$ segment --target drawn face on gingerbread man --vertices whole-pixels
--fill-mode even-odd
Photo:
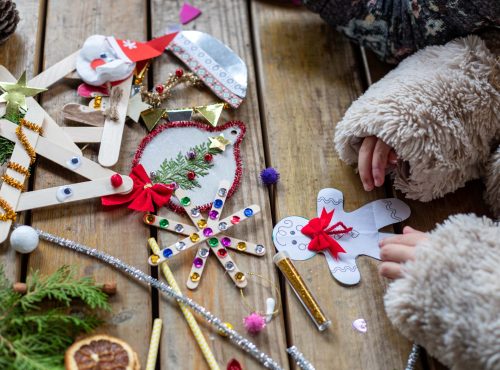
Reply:
[[[133,71],[136,64],[129,59],[119,48],[114,38],[100,35],[93,35],[88,38],[83,45],[77,58],[76,67],[78,73],[84,82],[90,85],[96,86],[100,86],[108,82],[120,81],[128,77]],[[129,41],[132,47],[135,42]]]
[[[360,282],[360,273],[356,263],[357,256],[362,255],[368,256],[380,260],[379,240],[392,234],[388,234],[378,231],[385,226],[405,220],[410,214],[410,209],[404,202],[394,198],[382,199],[371,202],[352,212],[345,212],[343,208],[343,195],[338,189],[329,188],[320,190],[317,200],[317,208],[318,218],[322,218],[326,213],[333,213],[333,217],[324,225],[324,229],[317,233],[322,237],[333,239],[343,250],[334,257],[327,246],[322,250],[310,246],[312,239],[301,231],[311,222],[303,217],[293,216],[284,218],[273,228],[273,240],[276,247],[279,251],[287,251],[292,260],[304,260],[314,257],[317,253],[321,253],[325,256],[330,270],[334,278],[341,283],[347,285],[354,285]],[[348,228],[347,232],[335,234],[331,227],[340,222]]]

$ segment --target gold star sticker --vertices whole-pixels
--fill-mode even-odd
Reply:
[[[5,82],[0,82],[0,88],[4,91],[0,98],[0,102],[7,102],[7,112],[17,114],[20,108],[27,110],[26,99],[24,98],[34,96],[42,92],[47,90],[45,89],[26,86],[26,72],[23,73],[17,82],[13,83]]]
[[[211,149],[217,149],[223,151],[225,151],[226,146],[231,144],[231,141],[225,139],[223,134],[220,134],[222,135],[212,137],[208,137],[211,143],[209,147]]]
[[[133,97],[130,98],[127,110],[127,116],[131,118],[134,122],[138,122],[141,114],[141,112],[145,111],[151,108],[152,108],[152,106],[148,104],[143,102],[140,93],[136,93]]]

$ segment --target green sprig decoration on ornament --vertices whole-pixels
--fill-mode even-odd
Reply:
[[[190,149],[188,153],[193,153],[195,154],[193,158],[189,158],[189,155],[179,152],[176,158],[164,160],[159,169],[155,172],[153,181],[156,183],[161,183],[168,184],[174,182],[178,184],[183,190],[190,190],[201,186],[195,178],[208,175],[209,171],[214,165],[211,159],[209,162],[205,158],[206,153],[212,156],[222,153],[219,149],[213,148],[209,148],[210,142],[202,143]],[[191,172],[195,176],[191,179],[187,176]]]
[[[10,158],[14,149],[14,142],[11,141],[5,138],[0,136],[0,165],[5,164]],[[4,118],[16,124],[19,124],[19,120],[24,116],[19,113],[15,113],[9,112],[2,118]]]
[[[64,369],[63,361],[65,351],[78,334],[91,331],[102,322],[97,315],[88,311],[99,309],[109,311],[110,307],[106,296],[90,277],[76,278],[74,269],[68,266],[63,266],[51,275],[47,276],[42,276],[37,272],[32,273],[26,283],[27,292],[23,295],[13,290],[12,285],[6,277],[0,265],[0,369],[13,370]]]

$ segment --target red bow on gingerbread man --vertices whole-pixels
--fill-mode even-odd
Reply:
[[[330,227],[328,227],[334,215],[334,210],[328,212],[323,208],[321,215],[321,217],[311,219],[306,226],[301,229],[301,232],[312,239],[308,246],[308,250],[318,252],[328,250],[335,259],[338,259],[338,253],[346,253],[339,243],[329,235],[341,235],[352,231],[352,227],[346,227],[343,222],[338,222]]]
[[[128,208],[133,210],[145,212],[154,212],[154,205],[161,207],[168,203],[175,188],[173,184],[166,185],[158,183],[153,185],[143,166],[139,164],[133,168],[130,177],[133,181],[133,188],[131,192],[126,194],[118,194],[101,197],[102,204],[106,206],[119,205],[129,203]]]

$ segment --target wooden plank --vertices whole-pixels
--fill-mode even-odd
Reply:
[[[27,0],[16,3],[21,19],[13,36],[4,43],[0,45],[0,64],[6,67],[13,74],[18,78],[26,69],[28,78],[39,73],[38,59],[41,45],[37,36],[41,27],[39,23],[39,17],[42,7],[43,1],[33,0]],[[4,267],[7,277],[15,281],[19,281],[21,270],[20,268],[21,258],[17,258],[15,253],[10,247],[9,243],[4,243],[0,248],[0,263]],[[19,222],[25,222],[22,214],[18,219]]]
[[[141,215],[124,208],[105,210],[97,199],[84,202],[37,210],[32,213],[32,224],[41,229],[105,251],[145,271],[149,271],[146,246],[149,230],[142,224]],[[114,35],[118,37],[142,40],[146,38],[146,3],[140,0],[108,1],[91,0],[83,2],[69,2],[62,0],[48,0],[43,62],[45,66],[51,66],[79,49],[87,37],[93,34]],[[136,283],[117,271],[99,262],[42,242],[37,250],[30,256],[29,267],[39,269],[46,273],[52,272],[65,263],[78,265],[80,275],[92,275],[98,283],[117,282],[117,294],[110,299],[113,311],[108,320],[108,324],[99,330],[124,339],[137,351],[144,367],[147,354],[151,325],[151,302],[149,289]],[[35,190],[84,180],[68,171],[61,171],[61,167],[39,157],[39,163],[35,173]],[[56,121],[62,122],[62,108],[67,102],[84,102],[76,96],[75,86],[57,84],[42,96],[42,105]],[[140,126],[126,127],[122,146],[121,159],[113,169],[127,175],[130,170],[130,162],[132,155],[145,132]],[[85,151],[85,155],[96,161],[97,153],[93,147]]]
[[[220,123],[233,118],[245,122],[247,130],[241,149],[244,166],[241,187],[224,208],[223,218],[246,205],[257,204],[263,209],[254,219],[237,226],[230,234],[236,237],[264,244],[269,249],[264,258],[229,251],[242,271],[257,273],[277,284],[277,276],[272,264],[271,215],[268,193],[258,182],[258,171],[265,167],[264,154],[261,134],[255,76],[252,54],[247,1],[241,0],[230,1],[220,0],[208,1],[196,0],[189,2],[203,11],[203,15],[182,29],[194,29],[209,33],[228,45],[246,62],[249,72],[248,94],[241,107],[234,111],[224,111]],[[189,291],[184,284],[189,275],[194,255],[191,251],[172,259],[169,264],[184,293],[190,296],[231,324],[241,333],[245,332],[242,321],[250,312],[243,306],[239,291],[227,276],[214,256],[209,257],[200,286],[194,291]],[[161,360],[162,369],[207,369],[206,364],[179,310],[170,302],[160,300],[160,316],[164,321],[165,329],[161,340],[169,345],[163,348]],[[278,318],[274,319],[261,334],[252,338],[258,346],[278,361],[284,368],[288,368],[283,317],[282,311]],[[202,326],[221,368],[225,368],[230,358],[237,358],[245,369],[261,369],[260,365],[225,339],[212,332],[203,324]],[[153,0],[151,4],[152,24],[152,36],[158,36],[167,26],[178,23],[178,12],[183,2],[166,2],[159,0]],[[173,97],[165,106],[172,108],[206,104],[218,102],[217,97],[206,89],[198,89],[178,86],[173,93]],[[245,292],[251,306],[264,311],[266,298],[277,295],[263,280],[249,278]],[[155,61],[153,81],[157,83],[166,79],[180,64],[170,54]],[[158,231],[160,245],[165,246],[178,239],[170,233]],[[172,212],[162,211],[170,216]]]
[[[269,148],[269,164],[281,170],[281,180],[276,192],[276,220],[292,215],[299,215],[309,218],[316,217],[316,197],[319,190],[326,187],[334,187],[344,192],[345,210],[353,210],[374,199],[384,197],[383,189],[366,193],[353,169],[341,163],[333,148],[333,137],[335,125],[351,103],[362,91],[361,66],[356,63],[353,48],[347,40],[327,25],[317,16],[303,9],[278,6],[256,1],[252,5],[254,29],[263,115],[263,122]],[[310,286],[332,323],[332,327],[324,332],[318,331],[291,290],[287,286],[285,300],[288,311],[287,323],[289,342],[296,345],[317,369],[399,369],[405,367],[411,344],[393,329],[385,314],[382,297],[387,283],[377,274],[377,262],[366,257],[358,258],[362,279],[360,284],[350,288],[341,286],[332,279],[325,259],[320,256],[307,261],[295,263],[298,269]],[[364,335],[352,329],[352,322],[363,317],[368,323],[368,332]]]
[[[475,213],[479,215],[488,215],[488,209],[482,197],[484,186],[480,180],[467,182],[466,186],[451,194],[447,194],[445,197],[424,203],[417,201],[406,199],[403,193],[394,190],[394,195],[398,198],[403,200],[410,206],[412,213],[409,219],[403,223],[422,231],[429,231],[435,228],[437,224],[441,223],[451,215],[461,213]],[[368,74],[368,80],[374,83],[396,66],[386,64],[377,59],[373,53],[366,51],[366,63]],[[428,355],[429,369],[436,370],[446,369],[446,367]]]

